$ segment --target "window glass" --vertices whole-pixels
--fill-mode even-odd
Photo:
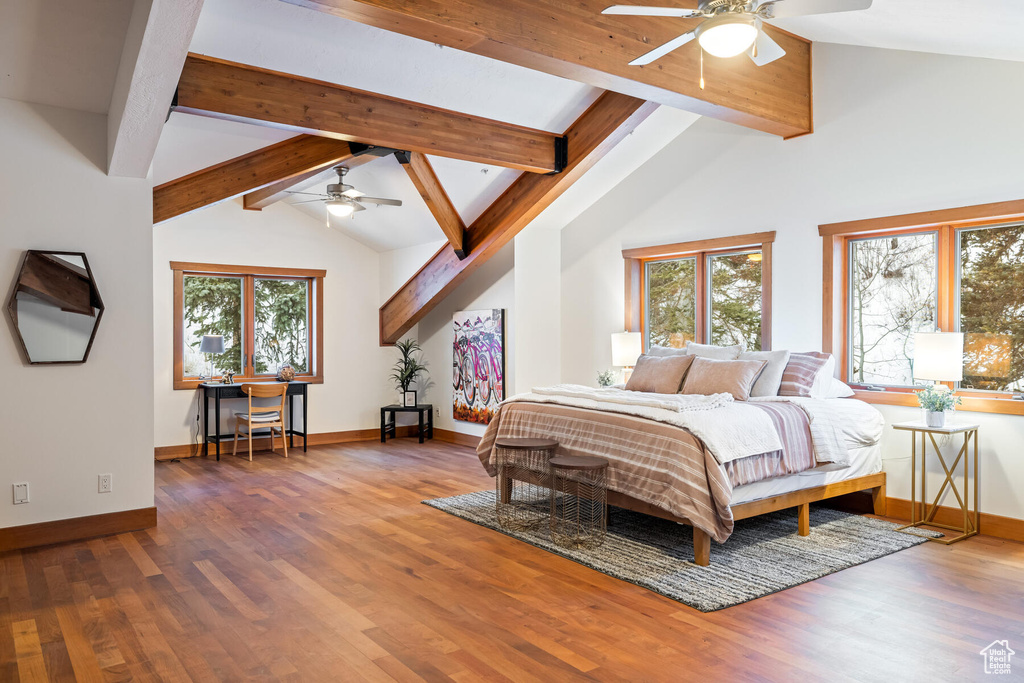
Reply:
[[[295,371],[301,373],[307,371],[309,346],[308,333],[308,321],[309,287],[308,280],[286,280],[257,278],[254,282],[255,326],[254,370],[256,374],[276,374],[282,365],[291,365]]]
[[[912,234],[855,240],[850,243],[849,281],[850,297],[849,335],[850,339],[849,377],[852,382],[873,384],[909,386],[914,384],[912,366],[914,333],[920,331],[935,331],[937,321],[937,250],[935,233],[916,233]]]
[[[238,277],[227,277],[184,275],[183,280],[183,320],[184,338],[183,373],[185,377],[210,376],[210,363],[216,371],[228,370],[240,374],[242,370],[242,334],[241,329],[243,294],[242,279]],[[225,352],[221,354],[203,354],[199,350],[204,335],[223,335]]]
[[[762,253],[758,251],[735,254],[715,255],[708,258],[710,280],[708,290],[708,298],[710,314],[710,343],[716,345],[728,345],[741,344],[748,350],[760,350],[761,340],[761,305],[762,301],[761,278]]]
[[[695,341],[696,327],[695,296],[695,258],[649,262],[646,266],[646,289],[647,297],[645,318],[648,345],[658,345],[679,348],[685,347],[687,341]]]
[[[959,233],[959,330],[965,333],[964,346],[965,364],[963,386],[981,390],[1020,391],[1024,388],[1024,226],[1017,225],[964,231]]]

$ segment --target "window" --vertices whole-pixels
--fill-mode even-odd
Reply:
[[[325,270],[295,270],[171,262],[174,275],[174,387],[179,390],[198,386],[200,375],[218,377],[226,370],[243,379],[271,379],[283,365],[292,365],[298,378],[316,382],[322,381],[322,285]],[[207,355],[199,350],[203,335],[222,335],[225,352]]]
[[[774,232],[626,250],[622,252],[626,263],[626,329],[642,329],[646,348],[656,345],[683,348],[688,340],[723,345],[742,344],[749,350],[770,349],[770,282],[771,248]]]
[[[852,382],[904,386],[913,386],[912,366],[914,333],[936,330],[937,296],[937,240],[934,232],[850,240],[848,269],[850,301],[848,376]]]
[[[1024,414],[1024,404],[1007,400],[1024,389],[1024,201],[819,226],[825,242],[824,346],[838,355],[843,378],[858,389],[885,388],[885,392],[857,392],[863,400],[913,406],[913,343],[915,331],[960,331],[964,333],[964,380],[954,387],[964,398],[964,409]]]

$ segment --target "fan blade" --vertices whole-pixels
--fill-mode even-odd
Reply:
[[[757,66],[762,66],[783,57],[787,52],[762,30],[758,34],[757,38],[747,53]]]
[[[327,197],[328,195],[320,193],[315,193],[296,191],[286,191],[286,193],[291,194],[297,194],[313,196],[322,197]]]
[[[638,16],[681,17],[693,17],[702,15],[700,10],[664,7],[652,7],[621,5],[616,5],[608,7],[601,14],[610,15]]]
[[[365,210],[365,207],[358,203],[354,201],[352,202],[351,202],[353,206],[353,213]]]
[[[761,3],[758,9],[766,5],[771,5],[769,19],[812,15],[869,9],[873,0],[776,0],[772,2]]]
[[[307,203],[318,202],[322,202],[325,200],[321,199],[312,199],[310,200],[306,200],[294,202],[285,202],[291,205],[295,205]]]
[[[402,200],[379,198],[364,196],[360,197],[356,198],[358,202],[370,203],[373,204],[391,206],[402,206]]]
[[[355,198],[362,197],[363,193],[355,189],[350,186],[347,190],[343,191],[342,194],[350,198]]]
[[[679,36],[628,63],[632,66],[640,66],[648,64],[684,45],[693,40],[695,35],[692,31]]]

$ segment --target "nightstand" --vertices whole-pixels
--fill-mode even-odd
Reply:
[[[931,526],[961,532],[955,537],[924,537],[928,540],[948,545],[977,534],[980,525],[978,462],[978,424],[957,424],[940,427],[930,427],[922,421],[895,423],[892,427],[897,430],[910,431],[912,435],[911,484],[911,523],[897,528],[901,531],[922,526]],[[926,447],[929,439],[945,473],[945,479],[931,505],[927,505],[926,484]],[[947,485],[951,488],[963,512],[963,524],[959,527],[933,521]],[[951,467],[948,467],[935,438],[936,435],[950,435],[963,434],[963,443]],[[918,508],[916,499],[917,437],[920,432],[921,439],[920,476],[922,507],[922,519],[917,519]],[[970,507],[970,490],[968,474],[969,449],[973,436],[973,458],[974,487],[973,515]],[[960,460],[963,459],[963,496],[962,498],[954,480]],[[921,536],[911,531],[903,532]]]

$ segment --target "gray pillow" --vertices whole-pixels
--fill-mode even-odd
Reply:
[[[790,357],[790,351],[786,350],[773,351],[745,352],[739,354],[739,360],[760,360],[767,361],[767,365],[754,384],[750,393],[750,397],[762,397],[778,395],[782,379]]]
[[[687,352],[685,348],[679,348],[667,347],[656,345],[652,345],[646,355],[657,357],[662,357],[680,355],[687,355]]]
[[[720,346],[700,344],[688,340],[686,348],[686,354],[693,355],[718,360],[736,360],[744,350],[743,346],[739,344],[732,346]]]

